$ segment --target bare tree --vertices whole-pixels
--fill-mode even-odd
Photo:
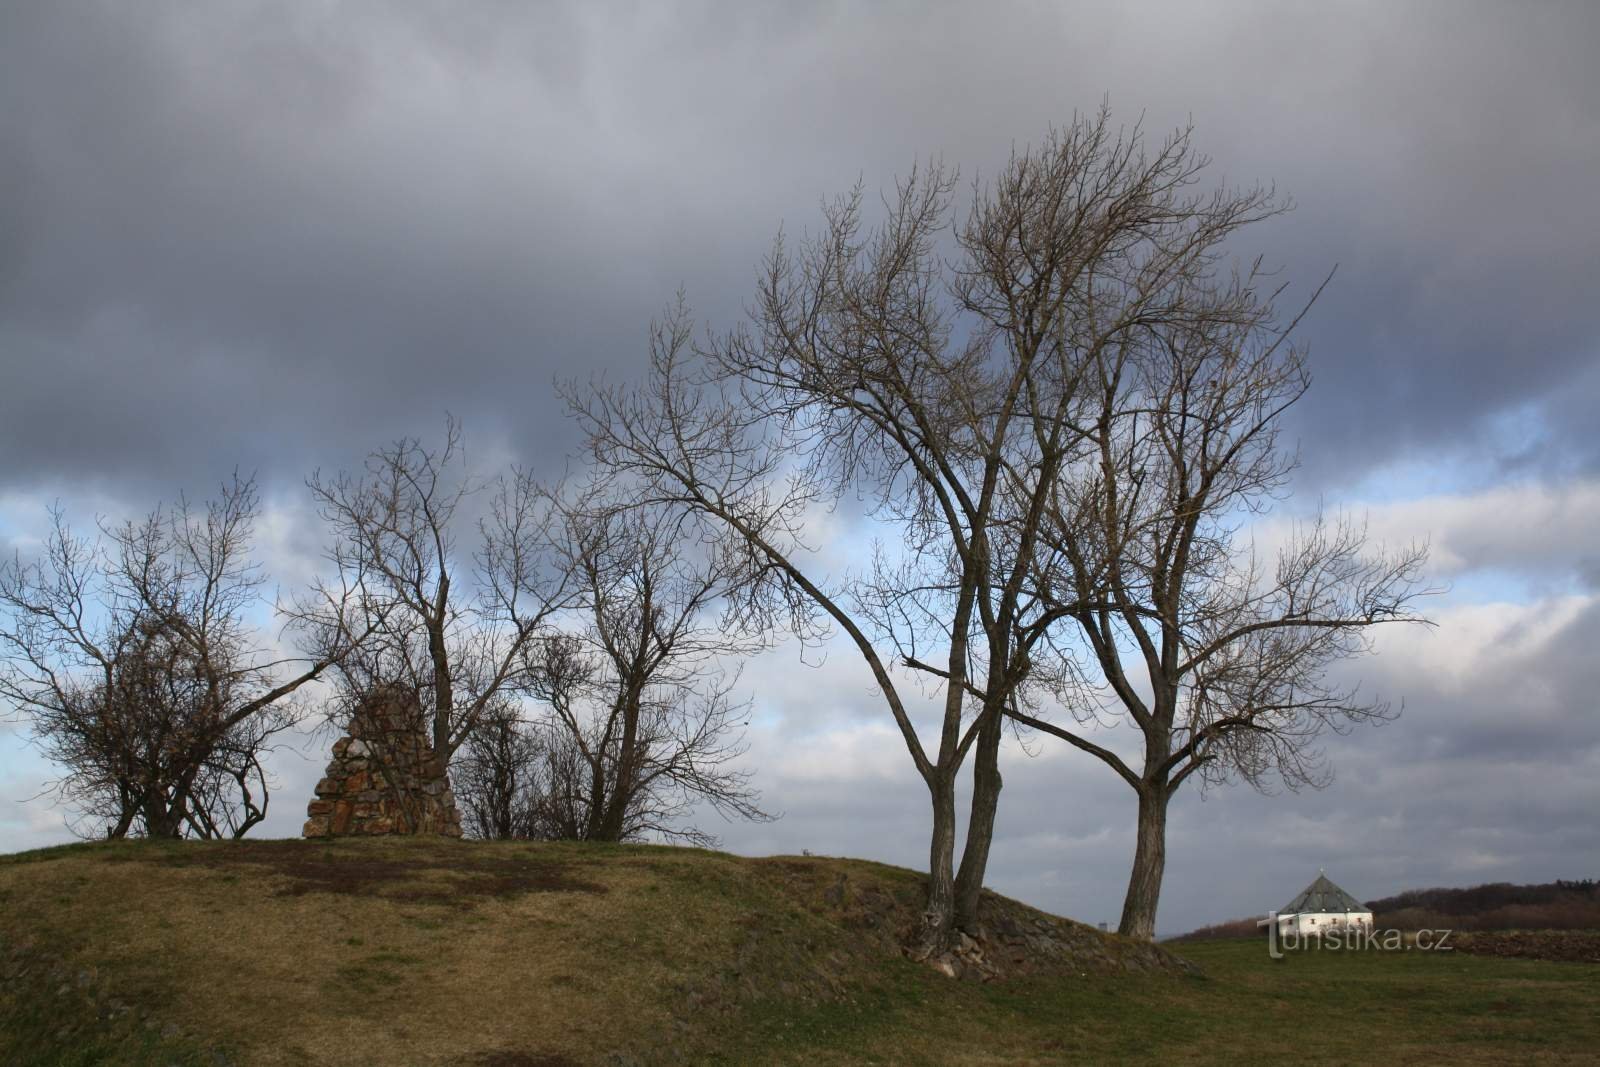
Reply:
[[[273,734],[293,723],[291,709],[276,705],[224,732],[202,755],[193,772],[183,764],[190,758],[189,739],[211,728],[213,705],[204,671],[172,628],[147,615],[133,621],[126,632],[109,637],[111,669],[98,678],[71,682],[27,710],[33,736],[45,756],[64,769],[52,791],[73,810],[81,835],[115,837],[183,834],[208,838],[241,836],[266,816],[267,785],[260,759]],[[224,672],[223,689],[231,689],[234,672]],[[220,703],[226,706],[233,694],[225,692]]]
[[[549,752],[539,733],[524,723],[516,703],[505,701],[489,705],[458,752],[451,778],[455,794],[461,804],[466,833],[483,840],[540,838],[557,835],[546,833],[543,806],[552,790],[547,783]]]
[[[550,568],[555,498],[524,474],[480,486],[466,472],[459,422],[449,418],[443,445],[434,449],[411,437],[371,453],[361,475],[314,476],[308,483],[339,540],[331,558],[339,574],[363,577],[358,609],[376,632],[358,653],[341,662],[338,679],[346,707],[354,707],[364,694],[394,684],[419,694],[434,753],[446,766],[488,710],[505,697],[529,646],[563,602],[563,572]],[[476,549],[464,561],[457,552],[463,505],[486,488],[492,491],[488,512],[477,524]]]
[[[661,511],[597,503],[592,494],[584,504],[563,507],[560,565],[571,577],[573,597],[561,627],[529,644],[517,681],[518,691],[535,702],[528,718],[509,705],[484,719],[468,739],[456,788],[469,809],[494,811],[494,836],[610,841],[638,840],[652,835],[710,846],[717,838],[683,820],[702,804],[728,818],[765,819],[746,771],[733,766],[744,751],[738,729],[747,706],[731,699],[737,676],[726,673],[724,660],[759,648],[761,640],[724,627],[719,609],[736,569],[713,555],[701,555],[681,537],[681,521]]]
[[[563,836],[618,842],[655,835],[709,845],[717,838],[681,820],[701,804],[728,818],[764,819],[747,772],[733,766],[744,751],[737,729],[748,708],[732,698],[738,675],[726,673],[725,660],[760,648],[761,640],[729,625],[719,606],[736,591],[742,564],[719,551],[704,552],[684,531],[685,517],[658,508],[589,503],[565,511],[565,565],[574,576],[575,608],[584,618],[576,630],[540,643],[529,663],[526,683],[547,709],[554,805]],[[573,766],[580,768],[579,781],[568,781]]]
[[[186,501],[88,538],[75,536],[58,510],[41,560],[25,564],[19,556],[0,569],[0,651],[0,694],[31,726],[45,753],[65,766],[55,791],[81,813],[86,836],[240,836],[265,817],[268,784],[259,759],[273,736],[301,714],[290,696],[348,656],[366,634],[347,625],[348,588],[319,586],[317,625],[300,625],[305,658],[281,659],[263,646],[248,617],[260,608],[262,577],[249,552],[259,501],[255,483],[235,477],[214,502],[193,510]],[[297,626],[309,600],[282,613]]]
[[[815,637],[827,626],[842,631],[863,656],[930,796],[933,818],[922,951],[940,951],[958,926],[973,927],[1001,785],[997,758],[1004,710],[1029,683],[1030,649],[1072,605],[1041,602],[1028,575],[1045,568],[1039,532],[1057,485],[1085,444],[1094,408],[1092,370],[1151,322],[1176,315],[1172,288],[1230,232],[1277,209],[1267,191],[1193,193],[1204,160],[1191,151],[1185,130],[1148,153],[1138,131],[1119,133],[1103,110],[1014,155],[991,184],[976,187],[964,219],[953,209],[954,176],[937,164],[917,171],[888,198],[882,223],[868,227],[859,190],[827,207],[821,234],[793,251],[780,237],[762,272],[750,323],[693,351],[682,307],[652,334],[652,377],[639,393],[609,387],[573,397],[600,466],[633,483],[641,498],[681,510],[744,562],[747,618]],[[805,542],[808,521],[849,494],[861,499],[868,518],[892,530],[870,575],[827,574]],[[907,666],[943,691],[935,743],[924,744],[900,689]],[[955,870],[956,776],[974,749],[974,798],[960,870]]]
[[[1265,289],[1259,263],[1242,274],[1223,270],[1215,258],[1204,258],[1171,283],[1173,315],[1145,324],[1113,357],[1097,362],[1097,410],[1088,431],[1094,456],[1054,497],[1045,530],[1057,565],[1038,572],[1042,598],[1067,606],[1070,621],[1052,672],[1080,725],[1062,725],[1014,708],[1012,718],[1064,740],[1109,765],[1138,795],[1137,843],[1119,931],[1128,937],[1152,938],[1164,868],[1166,815],[1171,797],[1187,779],[1319,786],[1327,769],[1314,742],[1321,733],[1388,718],[1391,706],[1326,679],[1331,664],[1369,649],[1373,626],[1415,620],[1425,550],[1414,546],[1386,554],[1371,547],[1358,524],[1318,519],[1292,536],[1269,569],[1240,536],[1241,528],[1282,490],[1298,458],[1278,442],[1281,417],[1309,388],[1304,353],[1293,345],[1273,306],[1281,289]],[[1133,766],[1081,727],[1109,717],[1138,728],[1144,753]]]

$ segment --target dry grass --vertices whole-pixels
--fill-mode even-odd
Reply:
[[[552,1062],[599,1052],[647,1056],[665,1044],[692,1048],[683,1018],[724,1013],[769,987],[805,1000],[839,979],[810,958],[815,949],[841,973],[852,951],[846,931],[783,893],[794,872],[780,865],[682,849],[408,841],[340,841],[330,844],[294,841],[211,845],[130,845],[58,850],[0,866],[7,942],[27,941],[73,969],[115,978],[103,995],[141,1006],[161,1021],[252,1064]],[[866,864],[843,864],[877,892],[914,899],[917,884],[908,874]]]
[[[952,982],[896,955],[900,925],[914,920],[921,888],[913,873],[858,861],[789,858],[752,860],[687,849],[405,841],[288,842],[75,847],[0,859],[0,965],[10,968],[0,992],[0,1062],[161,1064],[226,1062],[253,1065],[451,1064],[526,1067],[594,1063],[1015,1064],[1134,1060],[1210,1063],[1290,1058],[1306,1062],[1581,1062],[1600,1035],[1600,967],[1416,953],[1299,957],[1273,964],[1256,941],[1184,945],[1210,978],[1055,972],[986,985]]]

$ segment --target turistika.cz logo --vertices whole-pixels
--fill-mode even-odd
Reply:
[[[1410,934],[1396,929],[1379,930],[1367,925],[1331,927],[1313,932],[1303,932],[1297,929],[1280,930],[1277,912],[1269,912],[1267,925],[1269,957],[1282,960],[1284,953],[1309,949],[1317,951],[1426,951],[1443,952],[1454,951],[1449,941],[1454,931],[1423,929]]]

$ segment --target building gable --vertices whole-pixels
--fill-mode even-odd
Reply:
[[[1330,881],[1325,874],[1319,872],[1317,879],[1278,912],[1283,915],[1311,913],[1365,913],[1370,911],[1369,907]]]

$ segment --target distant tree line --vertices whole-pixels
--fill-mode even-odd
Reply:
[[[1374,915],[1374,926],[1379,929],[1420,930],[1517,930],[1600,929],[1600,880],[1584,879],[1538,884],[1491,883],[1468,888],[1438,888],[1407,891],[1366,903]],[[1180,941],[1265,936],[1264,915],[1209,924],[1174,939]]]
[[[1523,930],[1534,929],[1600,929],[1600,881],[1589,879],[1525,885],[1493,883],[1467,888],[1439,888],[1412,890],[1370,902],[1376,924],[1399,929]]]
[[[1320,785],[1328,779],[1317,738],[1393,715],[1389,704],[1329,679],[1331,665],[1369,650],[1374,626],[1420,620],[1422,549],[1372,546],[1359,523],[1316,517],[1259,553],[1246,526],[1285,492],[1298,455],[1280,439],[1283,417],[1310,389],[1306,353],[1290,336],[1320,290],[1285,313],[1284,287],[1259,260],[1237,259],[1247,230],[1288,208],[1271,189],[1201,186],[1208,163],[1185,128],[1155,144],[1099,112],[1052,131],[963,195],[954,170],[919,166],[874,207],[858,187],[825,206],[820,227],[799,242],[780,235],[758,272],[747,321],[701,332],[682,298],[652,329],[641,382],[560,384],[585,438],[574,481],[546,486],[519,469],[481,479],[466,468],[455,422],[437,446],[410,437],[373,453],[362,470],[310,478],[330,539],[326,575],[300,598],[272,605],[298,645],[294,656],[269,654],[247,621],[261,613],[245,548],[257,508],[252,484],[235,482],[220,506],[237,512],[220,571],[210,528],[183,510],[153,515],[149,532],[102,530],[106,545],[76,540],[63,523],[41,562],[14,561],[0,576],[6,696],[66,769],[60,792],[118,833],[236,835],[259,821],[261,748],[306,712],[293,695],[313,679],[331,683],[333,719],[376,686],[404,685],[418,695],[434,750],[449,762],[474,833],[487,837],[711,839],[686,816],[703,806],[733,817],[765,817],[742,765],[739,658],[783,639],[840,640],[855,651],[928,796],[927,904],[915,948],[931,955],[981,926],[980,896],[1000,808],[1004,737],[1051,738],[1093,758],[1130,787],[1136,807],[1134,854],[1120,932],[1151,938],[1164,874],[1167,807],[1183,784]],[[827,517],[845,507],[871,537],[871,553],[843,564],[819,551]],[[1020,815],[1070,823],[1070,810]]]

